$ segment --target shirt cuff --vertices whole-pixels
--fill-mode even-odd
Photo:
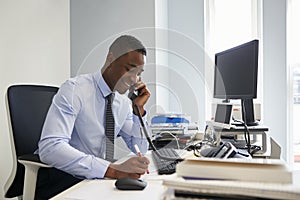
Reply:
[[[92,167],[93,169],[90,174],[86,178],[90,179],[97,178],[104,178],[106,172],[108,168],[111,163],[110,162],[103,159],[102,159],[95,157],[95,162],[94,162]]]
[[[139,117],[137,115],[133,114],[133,122],[139,124],[140,124]],[[146,126],[148,125],[146,120],[147,118],[147,113],[145,109],[144,114],[142,117],[143,120]]]

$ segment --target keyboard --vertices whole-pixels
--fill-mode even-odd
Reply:
[[[172,174],[176,172],[176,165],[179,161],[177,160],[181,159],[181,158],[175,150],[176,149],[168,148],[162,148],[156,151],[161,155],[161,156],[169,158],[173,158],[175,160],[166,160],[161,158],[154,152],[152,152],[152,157],[154,161],[154,163],[158,171],[159,176],[160,175],[165,174]]]

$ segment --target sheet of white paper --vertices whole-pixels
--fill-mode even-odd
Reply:
[[[164,192],[164,188],[161,181],[149,181],[147,186],[144,190],[140,191],[121,191],[117,189],[114,184],[116,180],[91,180],[93,181],[88,181],[80,187],[76,188],[64,195],[63,199],[82,200],[88,200],[111,199],[121,199],[125,197],[127,199],[136,200],[161,199]]]

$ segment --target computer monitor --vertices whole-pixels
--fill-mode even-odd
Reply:
[[[233,105],[231,104],[219,104],[219,102],[216,106],[216,110],[215,114],[214,119],[211,123],[212,125],[216,127],[225,129],[229,129],[235,126],[232,125],[232,115]]]
[[[257,85],[258,63],[258,40],[254,40],[215,54],[215,62],[214,85],[214,98],[219,98],[228,101],[231,99],[241,99],[242,112],[243,120],[247,125],[257,125],[254,118],[253,99],[257,97]]]

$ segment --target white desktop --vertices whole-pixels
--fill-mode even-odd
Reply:
[[[149,172],[151,173],[142,176],[141,179],[147,182],[147,185],[145,189],[141,191],[124,191],[118,190],[115,186],[115,179],[104,179],[84,180],[63,192],[52,198],[52,200],[65,200],[69,199],[86,200],[98,200],[101,196],[101,199],[114,199],[118,200],[122,199],[139,200],[144,199],[142,200],[150,199],[154,200],[155,199],[161,199],[165,192],[166,188],[162,187],[163,180],[168,179],[173,179],[177,177],[176,174],[170,175],[157,175],[157,171],[152,161],[151,152],[149,152],[145,155],[150,159]],[[119,160],[116,162],[121,162],[131,156],[135,155],[131,154],[127,157]]]
[[[181,184],[184,179],[176,175],[176,173],[171,175],[157,175],[157,171],[154,166],[152,161],[151,152],[148,152],[146,155],[150,161],[149,169],[150,173],[142,176],[141,179],[147,182],[147,186],[144,190],[138,191],[126,191],[118,190],[115,186],[115,179],[106,179],[84,180],[63,192],[52,198],[52,200],[68,200],[72,199],[81,200],[98,200],[101,196],[101,199],[114,199],[118,200],[122,199],[141,200],[139,199],[147,200],[166,199],[170,199],[174,198],[174,190],[168,188],[163,185],[163,182],[173,182],[179,180]],[[294,171],[293,174],[293,183],[291,187],[295,188],[294,191],[299,195],[296,199],[300,199],[300,171]],[[185,152],[184,157],[190,158],[191,154]],[[220,187],[220,181],[215,181],[216,187]],[[120,160],[117,162],[122,162],[129,157]],[[259,191],[263,192],[265,188],[260,188]],[[233,180],[232,184],[236,184],[238,182]],[[134,156],[132,153],[128,156]],[[295,199],[295,197],[289,199]]]

